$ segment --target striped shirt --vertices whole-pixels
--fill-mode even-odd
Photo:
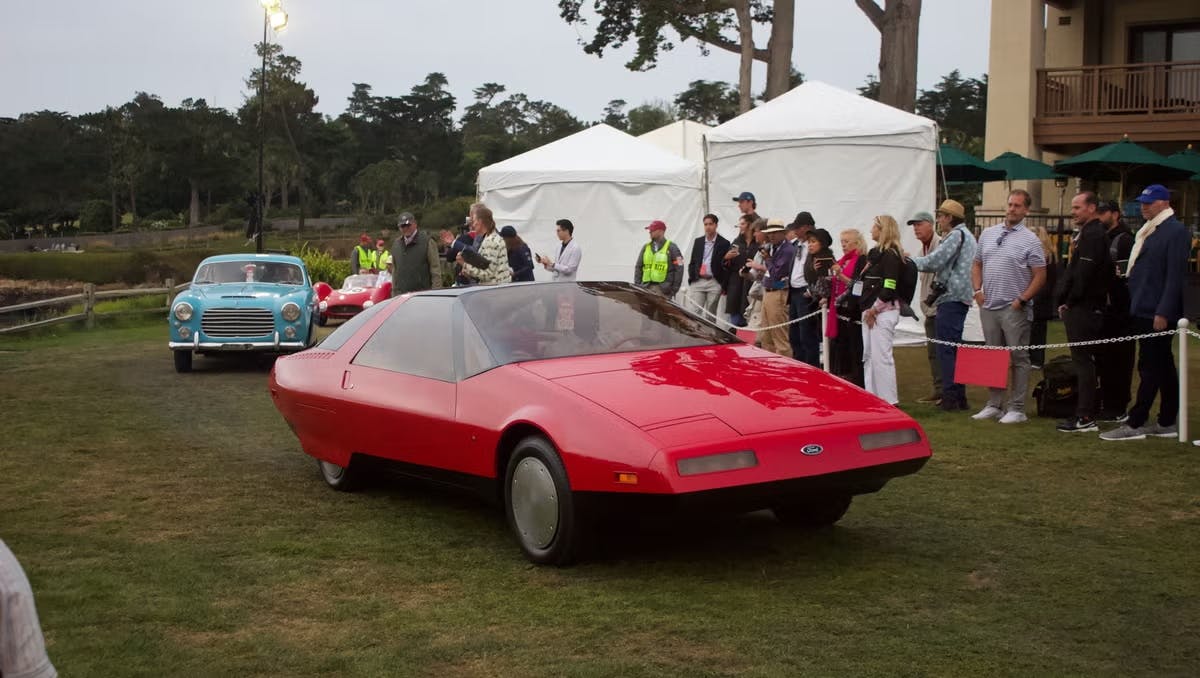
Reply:
[[[0,676],[7,678],[54,678],[58,675],[45,652],[44,639],[39,624],[31,588],[27,578],[18,561],[2,540],[0,540]]]
[[[1040,240],[1023,222],[1011,227],[1003,222],[984,230],[980,236],[974,260],[982,263],[982,287],[985,300],[983,309],[996,310],[1009,305],[1027,289],[1033,277],[1033,268],[1046,266],[1045,256]]]

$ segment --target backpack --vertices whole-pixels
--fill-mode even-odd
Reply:
[[[1070,356],[1060,355],[1046,362],[1043,368],[1044,377],[1035,387],[1032,394],[1036,404],[1038,417],[1067,418],[1075,416],[1078,396],[1077,389],[1078,385],[1076,369]]]
[[[897,295],[899,299],[903,304],[911,306],[918,284],[919,272],[913,259],[907,256],[902,256],[902,269],[900,277],[897,283]]]

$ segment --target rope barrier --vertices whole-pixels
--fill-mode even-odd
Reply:
[[[788,326],[807,319],[820,315],[821,311],[818,310],[811,313],[786,322],[768,326],[758,327],[746,327],[738,326],[710,312],[699,303],[689,298],[685,297],[686,301],[701,312],[705,316],[721,324],[732,328],[735,330],[744,330],[757,332],[761,332],[772,329]]]
[[[1178,334],[1176,330],[1165,330],[1161,331],[1122,337],[1050,344],[1009,346],[1003,345],[989,345],[953,342],[931,338],[926,338],[928,342],[960,348],[966,348],[996,350],[1022,350],[1067,348],[1134,341],[1146,338]]]

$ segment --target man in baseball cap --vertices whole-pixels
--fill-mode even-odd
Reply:
[[[926,256],[938,246],[940,237],[935,227],[935,217],[927,211],[919,211],[907,221],[921,245],[920,256]],[[927,339],[936,339],[936,305],[927,302],[936,273],[932,271],[919,272],[918,280],[919,284],[915,297],[920,300],[920,306],[924,319],[924,328]],[[926,342],[927,358],[930,368],[932,390],[930,395],[919,398],[918,403],[939,406],[942,400],[942,374],[937,351],[938,345],[932,342]]]
[[[743,191],[738,195],[733,197],[733,201],[737,203],[740,215],[748,215],[752,217],[748,221],[751,225],[760,218],[756,212],[757,205],[755,195],[748,191]]]
[[[1183,292],[1191,243],[1190,230],[1176,218],[1170,204],[1170,193],[1164,185],[1154,184],[1145,188],[1137,198],[1146,221],[1136,233],[1127,268],[1131,320],[1129,328],[1131,334],[1146,334],[1174,328],[1183,314]],[[1178,393],[1178,374],[1173,353],[1171,335],[1139,339],[1137,367],[1140,379],[1134,403],[1123,426],[1100,435],[1101,440],[1137,440],[1148,436],[1177,437]],[[1161,398],[1157,419],[1151,419],[1150,410],[1156,398]]]
[[[673,298],[681,286],[683,271],[683,257],[678,247],[665,237],[666,225],[663,221],[654,220],[645,228],[649,233],[650,239],[641,249],[635,263],[634,283],[669,299]]]
[[[809,253],[806,240],[815,227],[815,220],[809,211],[800,211],[786,227],[786,240],[794,249],[794,260],[789,277],[787,301],[788,320],[794,320],[808,315],[818,308],[815,301],[808,295],[808,282],[804,275]],[[821,332],[819,319],[814,317],[791,324],[787,329],[793,358],[814,366],[820,366],[820,354]]]

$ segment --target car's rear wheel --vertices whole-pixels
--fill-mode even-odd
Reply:
[[[326,326],[328,320],[326,314],[318,314],[317,319],[317,325],[322,327]]]
[[[193,356],[191,350],[175,350],[173,353],[175,370],[179,373],[186,373],[192,371],[192,366]]]
[[[338,491],[349,492],[361,486],[363,479],[362,461],[356,462],[352,456],[348,465],[343,467],[333,463],[318,459],[318,466],[323,480],[331,488]]]
[[[580,554],[585,531],[577,511],[565,468],[553,446],[542,436],[529,436],[518,443],[509,461],[505,475],[504,494],[507,522],[527,558],[536,564],[568,565]]]
[[[853,500],[851,495],[828,495],[824,496],[789,501],[775,505],[772,509],[777,519],[786,525],[809,529],[826,527],[834,524],[844,516]]]

